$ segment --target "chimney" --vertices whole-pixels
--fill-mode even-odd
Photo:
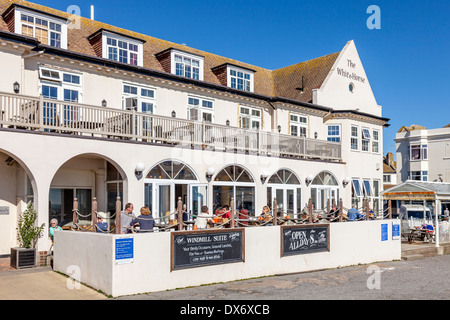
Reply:
[[[90,19],[93,20],[94,20],[94,5],[91,5],[90,10],[91,8],[90,13]]]

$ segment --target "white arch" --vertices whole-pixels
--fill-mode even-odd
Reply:
[[[178,162],[182,164],[190,170],[194,176],[196,181],[200,181],[199,180],[198,176],[195,170],[189,165],[183,161],[177,159],[169,158],[167,159],[166,159],[159,161],[152,166],[151,167],[146,173],[144,177],[147,177],[149,173],[155,168],[162,163],[165,162],[169,161],[174,162]],[[147,179],[149,178],[145,178]]]

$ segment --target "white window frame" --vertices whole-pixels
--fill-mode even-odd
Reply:
[[[351,125],[350,136],[351,134],[351,139],[350,144],[351,150],[355,151],[359,151],[359,126],[353,125]],[[353,144],[354,139],[356,142],[356,148],[353,148]],[[356,137],[354,134],[353,129],[356,129]]]
[[[262,129],[262,109],[245,105],[240,105],[239,108],[239,122],[240,128],[249,129],[255,130]],[[249,123],[249,127],[247,128],[243,126],[243,118],[248,119]],[[253,128],[253,122],[259,122],[258,129]],[[242,113],[242,109],[247,109],[249,110],[249,114]],[[252,111],[256,111],[260,113],[260,115],[258,116],[254,115]]]
[[[59,19],[55,17],[32,11],[25,8],[20,8],[16,7],[15,10],[15,17],[14,21],[15,25],[15,33],[22,34],[22,14],[26,15],[33,18],[33,24],[25,23],[27,25],[33,28],[33,38],[36,34],[36,18],[47,21],[48,39],[47,45],[51,46],[51,32],[60,34],[60,46],[57,48],[67,49],[67,22],[63,19]],[[50,23],[54,23],[61,26],[61,31],[51,30],[50,27]]]
[[[332,142],[341,142],[342,140],[342,128],[340,124],[331,124],[327,125],[327,141]],[[339,135],[329,135],[329,128],[331,127],[338,127],[339,129]],[[338,138],[339,140],[340,141],[329,140],[331,139],[335,139]]]
[[[289,131],[291,135],[302,137],[300,136],[308,137],[308,117],[299,114],[291,113],[289,117]],[[297,129],[297,134],[293,134],[292,128],[294,127]],[[304,133],[300,133],[303,129]],[[303,119],[306,121],[301,121]]]
[[[228,65],[227,68],[227,81],[228,87],[239,90],[250,92],[254,92],[254,72],[250,71],[250,70]],[[243,80],[243,89],[238,89],[238,87],[237,83],[239,78],[237,74],[242,73],[244,77]],[[232,79],[236,79],[236,87],[232,87]],[[247,80],[249,82],[248,91],[246,84]],[[249,75],[249,79],[245,79],[245,75]],[[236,75],[232,75],[232,71],[236,73]]]
[[[373,196],[373,192],[372,185],[370,179],[363,179],[363,186],[364,196],[367,198],[372,198]]]
[[[418,181],[424,181],[424,182],[428,181],[429,175],[429,171],[427,170],[419,170],[421,171],[410,171],[409,174],[409,180]],[[416,177],[420,177],[420,180],[414,179],[412,177],[413,172],[415,173],[419,173],[420,174]]]
[[[171,73],[175,75],[177,75],[177,63],[178,63],[174,57],[179,56],[183,58],[183,75],[179,75],[188,78],[196,80],[203,81],[204,79],[204,59],[203,57],[177,50],[173,49],[171,51]],[[189,59],[192,61],[197,61],[199,64],[198,68],[199,70],[199,79],[195,79],[193,76],[192,67],[192,63],[191,66],[191,73],[189,77],[186,77],[185,73],[186,69],[185,59]]]
[[[102,31],[102,52],[103,58],[118,62],[120,62],[119,55],[119,50],[121,49],[119,46],[119,41],[127,43],[127,60],[126,64],[135,65],[130,63],[130,59],[131,53],[135,53],[135,51],[130,51],[130,45],[136,45],[138,50],[136,51],[137,55],[137,62],[136,66],[143,67],[143,43],[137,40],[122,36],[106,31]],[[117,48],[117,60],[109,58],[109,48]],[[108,44],[108,38],[117,41],[115,46]]]
[[[45,66],[39,66],[39,91],[42,95],[42,86],[45,85],[56,87],[58,87],[57,100],[64,101],[64,89],[78,91],[78,98],[77,103],[83,103],[83,77],[81,73],[65,70],[60,70]],[[64,74],[79,77],[79,83],[64,81]],[[51,77],[46,76],[43,72],[44,70],[54,74],[58,74],[59,78],[58,79]]]
[[[152,87],[142,86],[142,85],[129,82],[122,82],[122,110],[130,110],[132,109],[127,109],[126,104],[127,99],[136,99],[136,112],[142,112],[142,103],[152,103],[153,107],[153,113],[151,114],[156,114],[156,93],[157,93],[156,89]],[[136,94],[130,93],[125,93],[125,86],[136,88]],[[142,94],[142,90],[146,90],[153,91],[153,97],[149,97]]]
[[[410,145],[408,149],[409,157],[410,161],[419,161],[428,160],[428,144],[412,144],[414,145]],[[416,150],[418,150],[419,154],[419,158],[417,159],[413,159],[412,154],[413,149]]]
[[[370,143],[372,136],[371,138],[370,130],[369,128],[363,127],[361,131],[362,132],[361,141],[361,151],[364,152],[370,152]]]
[[[187,119],[190,120],[199,121],[203,121],[203,114],[210,114],[211,116],[211,123],[214,123],[214,100],[204,98],[196,96],[188,96],[188,102]],[[198,110],[197,111],[197,119],[192,119],[191,116],[191,110],[193,110],[194,109]],[[198,105],[192,104],[190,102],[191,98],[192,99],[198,100]],[[207,107],[204,106],[204,102],[211,103],[212,107],[211,108]]]
[[[378,154],[380,153],[380,143],[379,145],[380,139],[380,131],[378,130],[373,130],[372,133],[373,138],[372,141],[372,152]]]

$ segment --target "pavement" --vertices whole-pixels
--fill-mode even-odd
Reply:
[[[10,267],[10,257],[6,258],[0,258],[0,300],[102,300],[107,299],[106,295],[82,284],[78,288],[74,288],[73,283],[65,276],[52,270],[51,267],[41,267],[22,269],[15,269]]]
[[[83,284],[77,288],[73,288],[73,283],[68,277],[52,270],[51,266],[22,269],[17,270],[10,267],[10,257],[5,258],[0,258],[0,300],[104,300],[109,299],[105,294]],[[412,244],[402,243],[402,255],[412,255],[413,250],[420,250],[426,248],[432,248],[435,244]],[[430,257],[426,255],[422,258]]]

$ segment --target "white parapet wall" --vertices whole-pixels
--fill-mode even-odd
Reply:
[[[96,289],[114,297],[208,284],[260,277],[317,270],[401,259],[401,240],[397,237],[393,237],[393,226],[398,220],[366,221],[329,224],[328,241],[328,250],[320,252],[281,256],[282,226],[250,227],[243,229],[244,235],[243,241],[244,261],[221,264],[200,266],[181,269],[172,269],[172,233],[176,234],[179,232],[161,232],[127,235],[111,235],[87,232],[61,231],[55,233],[54,246],[54,269]],[[133,239],[132,255],[130,260],[118,260],[115,245],[118,239]]]

